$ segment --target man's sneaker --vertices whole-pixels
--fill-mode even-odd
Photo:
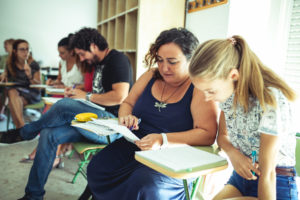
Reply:
[[[18,129],[12,129],[5,132],[0,132],[0,143],[7,143],[9,144],[19,142],[25,140],[21,137],[20,132],[20,128]]]

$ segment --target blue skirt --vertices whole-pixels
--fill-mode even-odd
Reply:
[[[93,197],[98,200],[151,200],[164,199],[185,200],[185,195],[184,188],[182,179],[171,178],[151,169],[136,161],[134,157],[135,152],[140,150],[136,145],[129,142],[123,138],[120,138],[98,153],[91,161],[88,166],[87,174],[88,176],[88,184],[93,194]],[[190,191],[191,189],[193,179],[189,179],[188,182]]]

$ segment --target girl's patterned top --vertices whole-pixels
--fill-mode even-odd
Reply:
[[[250,97],[250,101],[249,111],[245,114],[243,107],[238,104],[234,110],[233,105],[234,94],[224,102],[220,104],[220,109],[224,112],[227,130],[229,138],[234,147],[240,150],[245,156],[251,157],[252,150],[257,152],[257,161],[259,157],[260,137],[261,133],[266,134],[274,135],[279,137],[279,152],[277,158],[277,166],[295,166],[295,154],[296,140],[295,136],[296,132],[294,128],[293,117],[290,101],[289,102],[279,89],[270,88],[276,100],[277,106],[276,108],[268,106],[264,113],[258,101],[256,98]]]

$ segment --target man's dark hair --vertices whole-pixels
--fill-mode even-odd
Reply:
[[[97,47],[98,45],[99,50],[105,50],[108,46],[108,44],[106,40],[96,29],[90,28],[83,28],[81,29],[73,35],[70,41],[70,48],[72,49],[76,48],[81,49],[86,51],[90,51],[90,46],[93,42]]]

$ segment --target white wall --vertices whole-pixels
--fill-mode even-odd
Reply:
[[[231,0],[230,5],[230,10],[228,31],[228,35],[240,35],[244,37],[253,51],[257,54],[264,64],[271,68],[278,73],[282,72],[284,68],[284,64],[288,30],[289,12],[292,0],[263,0],[265,1],[257,0]]]
[[[196,34],[200,42],[216,38],[225,38],[234,35],[240,35],[244,37],[252,49],[261,59],[266,65],[272,68],[279,73],[283,71],[284,65],[286,43],[288,28],[288,12],[290,8],[292,0],[228,0],[227,4],[191,13],[187,13],[186,22],[186,28]]]
[[[42,61],[42,66],[53,66],[57,67],[59,59],[57,48],[57,44],[61,38],[65,37],[70,33],[78,30],[83,27],[92,27],[96,28],[97,16],[97,0],[36,0],[0,0],[0,54],[4,54],[3,41],[8,38],[21,38],[28,41],[32,50],[34,59],[38,61]]]
[[[228,25],[229,11],[229,4],[224,4],[219,6],[202,10],[197,12],[187,13],[186,18],[186,28],[195,34],[199,40],[200,43],[210,39],[221,38],[223,38],[227,36]]]

